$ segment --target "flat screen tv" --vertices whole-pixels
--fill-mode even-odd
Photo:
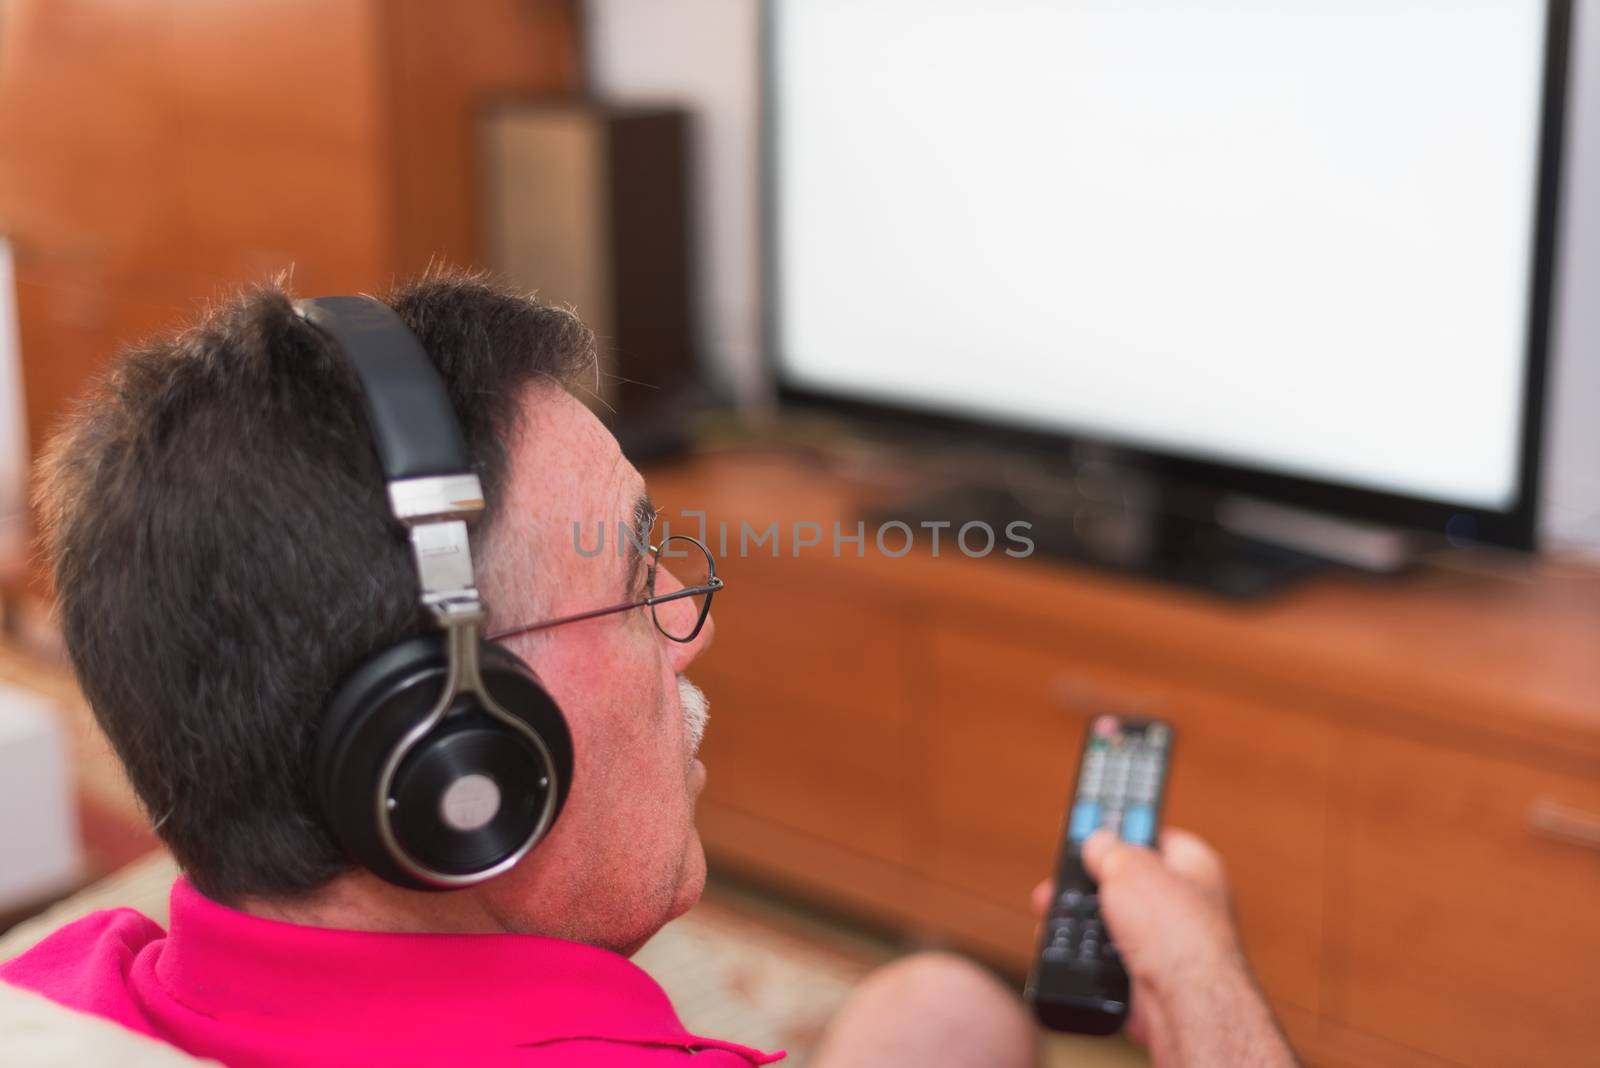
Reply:
[[[1520,548],[1533,547],[1570,15],[1568,0],[766,0],[764,12],[764,188],[767,343],[783,399],[1059,446],[1083,441],[1112,447],[1174,476],[1347,516]]]

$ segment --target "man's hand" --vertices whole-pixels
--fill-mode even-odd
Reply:
[[[1120,842],[1104,830],[1091,835],[1082,848],[1085,867],[1098,883],[1101,912],[1133,983],[1128,1034],[1149,1048],[1157,1068],[1209,1068],[1214,1064],[1279,1068],[1297,1063],[1251,976],[1233,922],[1228,888],[1221,859],[1202,839],[1190,833],[1170,828],[1161,837],[1159,853]],[[1034,890],[1035,911],[1044,914],[1053,888],[1048,881]]]

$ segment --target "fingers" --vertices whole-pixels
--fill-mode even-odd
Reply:
[[[1162,833],[1159,846],[1161,856],[1168,868],[1225,902],[1229,897],[1225,868],[1219,854],[1199,836],[1179,828],[1169,828]]]
[[[1081,859],[1090,876],[1103,888],[1112,883],[1118,887],[1117,896],[1125,901],[1159,892],[1159,887],[1175,878],[1192,886],[1227,913],[1231,911],[1231,897],[1222,860],[1215,850],[1200,837],[1188,831],[1174,828],[1162,832],[1158,853],[1146,848],[1124,843],[1107,831],[1097,830],[1086,839],[1081,850]],[[1034,891],[1035,910],[1042,915],[1048,905],[1049,885],[1043,884]]]
[[[1162,832],[1158,853],[1122,842],[1106,831],[1096,831],[1083,843],[1082,858],[1087,871],[1102,886],[1111,883],[1121,885],[1121,895],[1142,895],[1165,880],[1176,877],[1193,886],[1227,911],[1231,909],[1231,897],[1222,860],[1215,850],[1200,837],[1188,831],[1173,828]]]
[[[1081,846],[1081,858],[1090,875],[1098,882],[1104,882],[1108,861],[1111,855],[1117,851],[1121,844],[1110,832],[1102,829],[1092,832]]]
[[[1035,914],[1042,918],[1048,911],[1052,894],[1053,880],[1048,879],[1041,882],[1034,887],[1031,896],[1032,907]]]
[[[1154,854],[1145,848],[1124,843],[1107,830],[1096,830],[1084,842],[1081,855],[1086,869],[1097,882],[1102,884],[1117,879],[1119,873],[1130,865],[1145,866],[1159,864]]]

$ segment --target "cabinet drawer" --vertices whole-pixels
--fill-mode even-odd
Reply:
[[[777,586],[763,580],[764,572],[746,568],[714,607],[718,633],[713,648],[688,671],[710,698],[712,714],[702,754],[708,770],[707,800],[889,862],[909,863],[909,810],[906,787],[910,621],[895,614],[893,607],[867,606],[832,595],[832,587]]]
[[[1330,1014],[1341,1023],[1468,1065],[1592,1063],[1600,1047],[1600,777],[1590,780],[1362,731],[1351,731],[1341,740],[1335,832],[1337,861],[1330,914]]]
[[[927,861],[931,877],[1018,909],[1018,935],[1027,947],[1032,926],[1025,914],[1030,887],[1052,870],[1062,815],[1073,783],[1087,720],[1103,711],[1145,712],[1169,719],[1177,730],[1164,822],[1196,831],[1218,848],[1229,867],[1244,941],[1263,984],[1275,1001],[1315,1012],[1319,1007],[1319,969],[1330,736],[1327,724],[1210,687],[1087,657],[1022,646],[950,627],[934,633],[935,685],[931,692],[929,787],[935,838]]]

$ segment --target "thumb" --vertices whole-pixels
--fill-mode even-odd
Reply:
[[[1085,868],[1094,880],[1102,887],[1111,882],[1147,882],[1152,875],[1163,870],[1163,863],[1151,849],[1123,842],[1108,830],[1096,830],[1083,844],[1081,855]]]
[[[1118,856],[1126,851],[1127,847],[1110,832],[1102,828],[1090,834],[1081,847],[1081,857],[1086,870],[1098,883],[1104,882],[1111,869],[1119,865]]]

